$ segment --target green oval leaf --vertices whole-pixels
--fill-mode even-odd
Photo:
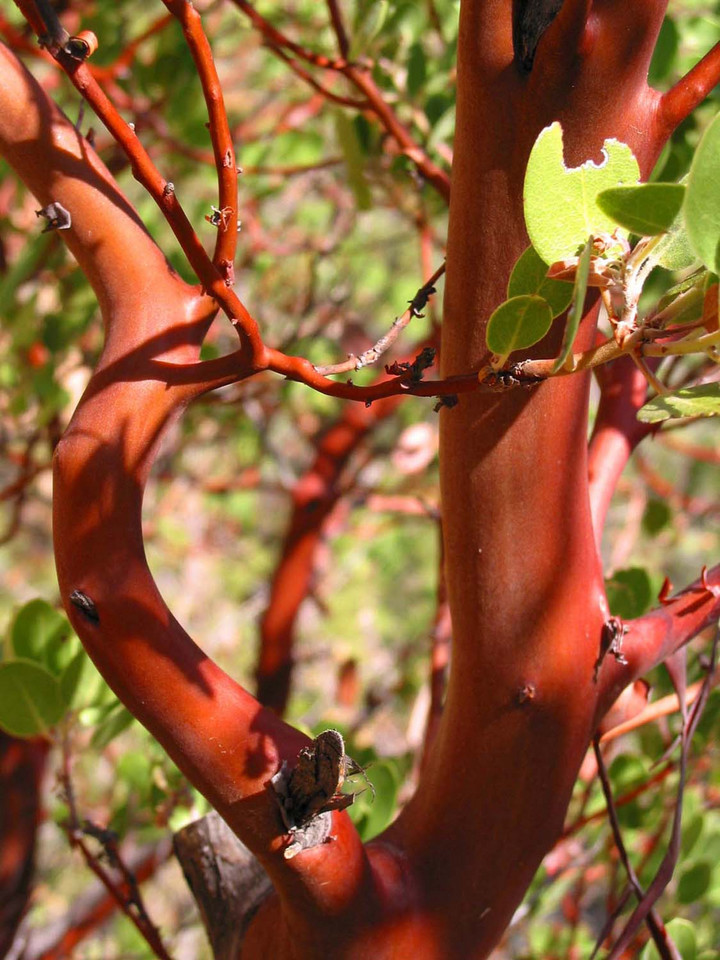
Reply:
[[[551,325],[553,317],[551,306],[541,297],[524,295],[514,297],[501,304],[492,314],[487,324],[486,339],[489,349],[494,353],[505,356],[519,349],[525,349],[540,341],[547,333]]]
[[[507,294],[508,299],[518,296],[527,295],[536,295],[542,297],[549,304],[553,314],[553,318],[563,313],[569,305],[572,298],[573,288],[572,283],[550,279],[546,275],[549,267],[540,257],[534,247],[529,246],[515,263],[508,283]]]
[[[708,417],[720,415],[720,383],[715,382],[681,389],[673,394],[662,396],[657,396],[647,403],[638,411],[637,417],[641,422],[654,423],[673,418],[702,417]]]
[[[356,17],[348,55],[348,59],[353,60],[368,55],[371,44],[380,33],[387,17],[389,10],[388,0],[370,0],[370,3],[358,4],[358,13]]]
[[[684,213],[687,232],[692,248],[705,265],[714,272],[720,272],[720,191],[718,187],[720,180],[720,113],[706,129],[697,148],[690,168],[684,205]]]
[[[427,59],[423,48],[420,42],[416,42],[410,48],[407,64],[407,91],[410,98],[414,98],[424,85],[427,78]]]
[[[0,664],[0,727],[10,734],[20,737],[30,737],[46,734],[65,714],[65,705],[62,700],[59,683],[43,666],[31,660],[18,659]]]
[[[576,255],[580,246],[584,244],[589,234],[610,233],[615,229],[615,222],[597,206],[596,198],[603,190],[623,184],[635,184],[639,179],[639,167],[630,147],[614,139],[605,140],[603,147],[604,160],[598,166],[590,160],[576,168],[567,168],[564,163],[562,126],[557,121],[540,133],[530,154],[524,184],[524,205],[526,225],[531,242],[542,259],[548,264]]]
[[[710,885],[712,877],[712,867],[707,861],[697,861],[682,872],[679,878],[677,888],[677,898],[679,902],[687,904],[697,902],[706,892]]]
[[[673,227],[660,241],[653,252],[652,259],[666,269],[674,271],[683,270],[699,261],[691,246],[690,241],[682,223],[677,226]]]
[[[668,526],[673,517],[673,512],[665,500],[651,497],[648,501],[642,517],[642,527],[645,533],[651,536],[655,536]]]
[[[18,612],[11,628],[11,641],[15,656],[39,662],[46,662],[49,646],[53,640],[62,636],[63,632],[70,632],[66,618],[43,599],[37,598],[28,602]]]
[[[73,633],[67,620],[63,617],[63,627],[49,639],[45,649],[44,664],[54,676],[59,677],[74,657],[83,649],[78,637]]]
[[[610,217],[620,226],[640,236],[649,236],[666,232],[670,229],[682,206],[685,194],[684,184],[658,183],[646,183],[633,186],[621,186],[607,189],[598,194],[597,203],[600,209]]]
[[[666,928],[668,933],[672,938],[681,955],[684,960],[696,960],[697,952],[697,940],[694,926],[689,920],[682,918],[674,918],[667,923]]]

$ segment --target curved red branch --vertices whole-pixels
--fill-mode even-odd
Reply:
[[[205,291],[213,296],[233,322],[252,350],[254,356],[262,363],[264,348],[256,322],[244,305],[228,286],[229,268],[218,269],[206,252],[175,194],[174,186],[161,175],[131,126],[122,118],[93,75],[87,63],[76,59],[60,48],[55,55],[71,81],[128,156],[134,175],[153,198],[167,220]],[[42,18],[37,14],[33,0],[23,0],[22,8],[41,37],[45,32]],[[236,210],[236,199],[231,206]],[[234,177],[234,159],[232,167]],[[205,60],[206,74],[208,67]]]
[[[94,285],[103,310],[107,334],[103,357],[54,456],[54,538],[60,594],[82,643],[119,697],[159,740],[180,767],[264,863],[280,891],[305,905],[306,910],[289,910],[289,923],[301,933],[319,912],[336,912],[370,882],[369,866],[358,837],[346,814],[333,814],[333,833],[338,839],[321,856],[311,854],[289,861],[283,859],[284,831],[277,802],[265,787],[283,758],[292,763],[306,738],[260,705],[196,646],[165,606],[152,579],[144,554],[141,526],[142,490],[164,430],[180,415],[190,391],[159,374],[198,361],[200,342],[209,322],[207,300],[174,274],[95,154],[10,53],[0,47],[0,150],[42,202],[58,201],[73,217],[64,236]]]
[[[627,664],[611,659],[602,667],[598,719],[615,700],[624,687],[659,664],[720,618],[720,564],[671,599],[643,616],[627,623],[628,632],[623,641],[622,651]]]
[[[718,43],[683,77],[668,91],[662,96],[660,104],[660,116],[669,133],[697,107],[720,81],[720,43]]]

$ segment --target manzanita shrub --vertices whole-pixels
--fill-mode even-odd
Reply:
[[[674,564],[675,592],[664,555],[702,496],[665,481],[638,456],[648,486],[633,546],[619,549],[633,524],[610,503],[633,451],[650,437],[671,444],[670,427],[696,430],[684,454],[713,462],[711,417],[717,413],[720,125],[712,103],[693,116],[720,77],[717,19],[684,9],[698,56],[688,52],[659,0],[461,0],[415,4],[399,0],[314,4],[95,4],[18,0],[19,14],[0,13],[0,151],[36,200],[8,180],[0,305],[7,316],[9,358],[0,369],[9,400],[1,414],[29,434],[12,449],[18,468],[2,497],[14,503],[7,540],[23,527],[26,494],[54,454],[54,536],[61,612],[44,599],[32,599],[10,616],[0,667],[0,727],[18,743],[53,743],[61,789],[51,814],[134,926],[133,941],[117,932],[116,946],[170,956],[116,837],[138,827],[145,839],[215,809],[268,875],[251,907],[241,878],[216,888],[203,854],[186,864],[216,956],[480,958],[500,943],[513,956],[716,957],[719,834],[714,766],[720,568],[703,566],[717,539]],[[234,588],[261,622],[256,699],[192,641],[163,601],[144,556],[155,527],[176,548],[187,548],[198,513],[214,512],[245,579]],[[299,689],[298,633],[336,640],[354,621],[359,638],[313,700]],[[160,483],[189,471],[202,496],[176,495],[179,520],[141,504],[157,456]],[[101,822],[85,820],[77,780],[98,800],[87,766],[101,756],[115,771]],[[388,745],[372,718],[392,706],[416,731]],[[357,660],[398,678],[357,698]],[[358,584],[343,604],[342,563],[321,565],[329,537]],[[432,634],[430,678],[420,681],[423,659],[406,641],[424,631]],[[88,380],[70,422],[71,358]],[[368,316],[389,299],[409,306],[392,324]],[[432,443],[439,415],[441,504],[437,501]],[[438,590],[430,583],[437,526],[443,541]],[[284,534],[266,491],[291,503]],[[283,542],[274,572],[266,550],[267,528]],[[108,131],[87,131],[78,95]],[[431,300],[445,273],[443,325]],[[156,849],[135,870],[145,877],[163,856]],[[401,513],[423,518],[424,530],[402,528]],[[406,252],[418,240],[421,282]],[[640,485],[632,472],[625,493],[635,504]],[[384,375],[365,372],[389,350]],[[368,520],[375,510],[395,511],[386,523]],[[588,418],[591,375],[599,401]],[[428,720],[417,735],[423,689]],[[600,563],[604,530],[613,559]],[[308,597],[326,614],[307,617]],[[81,270],[67,266],[65,240]]]

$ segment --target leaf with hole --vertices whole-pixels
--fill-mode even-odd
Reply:
[[[558,121],[540,132],[530,155],[524,183],[524,205],[526,225],[531,242],[542,259],[549,264],[576,255],[590,234],[611,233],[616,229],[615,222],[597,205],[597,197],[602,191],[612,187],[635,184],[639,179],[639,167],[630,147],[614,139],[605,140],[602,151],[605,159],[598,165],[588,160],[577,168],[567,168],[564,161],[562,127]]]

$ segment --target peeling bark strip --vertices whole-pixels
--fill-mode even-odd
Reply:
[[[261,904],[272,890],[272,884],[267,874],[253,855],[215,811],[188,825],[174,835],[173,842],[175,853],[197,904],[212,947],[214,960],[237,960],[245,932]]]
[[[93,600],[85,594],[76,589],[70,596],[69,600],[83,615],[86,619],[95,624],[99,623],[100,619],[96,606]]]
[[[610,617],[603,625],[600,642],[600,651],[594,667],[593,678],[596,683],[602,664],[609,653],[619,665],[627,665],[628,661],[622,651],[624,638],[630,629],[619,617]]]
[[[58,202],[56,201],[49,204],[44,208],[35,212],[37,217],[43,217],[48,221],[42,232],[45,233],[55,230],[65,230],[70,228],[72,224],[72,219],[70,213]]]
[[[563,0],[514,0],[513,31],[513,42],[516,59],[526,72],[531,72],[534,60],[537,46],[544,32],[554,19],[563,4]]]
[[[293,841],[284,851],[284,857],[289,860],[302,850],[325,842],[330,837],[331,811],[345,809],[354,803],[355,794],[340,792],[345,778],[364,771],[353,759],[345,754],[343,737],[337,730],[327,730],[317,736],[311,745],[300,750],[296,766],[289,774],[286,762],[272,778],[271,783],[278,800],[283,821]]]

